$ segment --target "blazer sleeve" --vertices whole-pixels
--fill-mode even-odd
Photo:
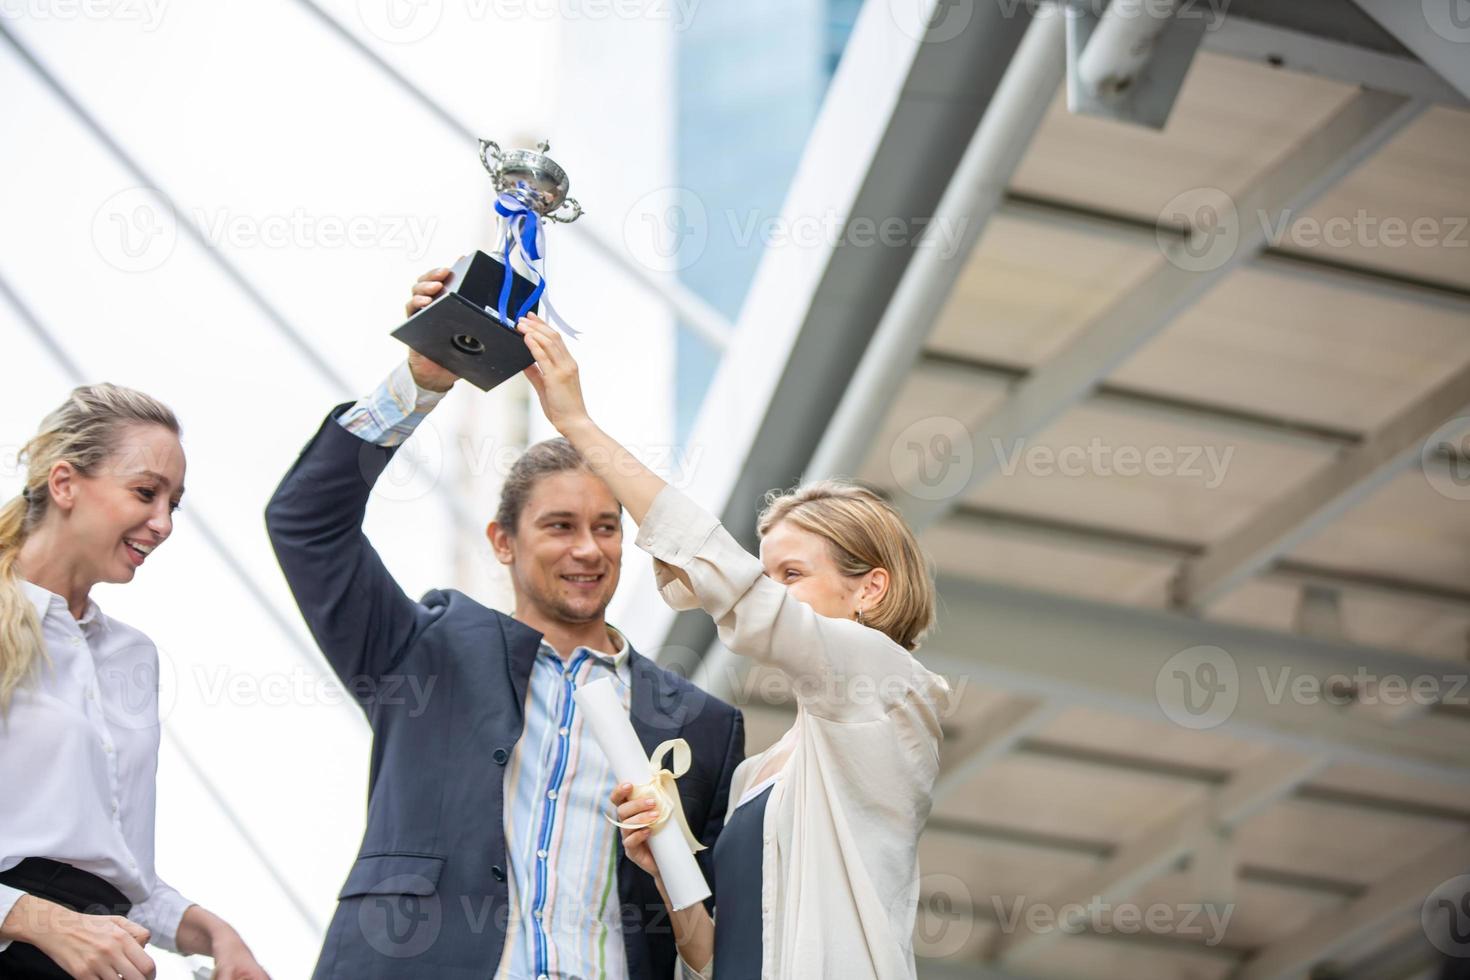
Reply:
[[[345,430],[336,419],[351,406],[343,404],[332,411],[282,481],[264,512],[269,538],[296,603],[324,656],[350,691],[364,689],[358,680],[381,677],[399,662],[434,614],[402,592],[361,528],[372,487],[397,450],[372,444]]]
[[[883,633],[854,621],[819,616],[808,604],[792,597],[786,587],[768,578],[759,559],[742,548],[718,521],[673,486],[659,493],[640,527],[635,544],[653,557],[659,594],[676,610],[702,608],[715,621],[720,640],[733,652],[781,670],[793,680],[793,693],[811,711],[834,720],[853,721],[881,716],[894,695],[912,686],[917,668],[910,654]],[[680,569],[690,582],[688,587],[673,570]]]

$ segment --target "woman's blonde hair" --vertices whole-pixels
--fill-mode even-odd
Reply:
[[[846,576],[859,576],[881,566],[889,573],[889,587],[878,603],[864,613],[862,620],[912,652],[934,623],[936,602],[933,573],[912,531],[892,504],[867,487],[843,480],[820,480],[785,491],[768,492],[756,529],[762,538],[779,522],[785,521],[828,540],[839,571]]]
[[[39,432],[22,448],[17,461],[26,468],[22,493],[0,506],[0,713],[7,713],[15,691],[46,656],[41,627],[34,608],[22,591],[16,565],[21,548],[45,517],[51,503],[48,480],[55,464],[69,462],[80,474],[90,475],[111,456],[123,431],[132,424],[161,425],[179,436],[181,427],[171,409],[142,392],[105,383],[75,388],[63,404],[43,418]]]

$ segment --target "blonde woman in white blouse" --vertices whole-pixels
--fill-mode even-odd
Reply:
[[[834,482],[813,485],[772,500],[761,520],[761,558],[746,553],[715,519],[646,468],[587,417],[576,364],[557,333],[534,316],[518,326],[537,362],[527,373],[549,420],[585,456],[640,526],[636,544],[654,557],[661,595],[676,609],[702,608],[712,617],[727,648],[788,674],[798,701],[797,722],[778,743],[736,770],[723,839],[746,836],[750,852],[742,857],[760,875],[729,889],[723,866],[742,879],[738,862],[715,855],[715,917],[701,905],[671,914],[685,973],[725,980],[899,980],[916,976],[911,939],[918,896],[917,840],[928,816],[950,690],[943,678],[925,669],[911,654],[934,617],[933,583],[912,534],[892,507],[859,486]],[[613,795],[620,821],[637,825],[651,820],[654,804],[621,785]],[[629,857],[657,876],[645,830],[628,829],[622,838]],[[740,832],[741,808],[756,797],[765,809],[757,824]],[[738,945],[717,941],[734,923],[746,933]]]
[[[0,978],[144,979],[156,974],[144,944],[215,957],[215,980],[264,980],[266,975],[232,927],[165,884],[154,871],[155,780],[160,736],[157,699],[158,651],[143,633],[102,613],[88,595],[95,583],[129,583],[153,551],[167,540],[183,489],[185,462],[177,420],[169,409],[143,393],[105,384],[76,388],[20,453],[27,470],[21,494],[0,507],[0,788]]]

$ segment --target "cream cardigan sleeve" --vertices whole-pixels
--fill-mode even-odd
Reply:
[[[766,577],[760,560],[743,549],[716,519],[671,485],[659,493],[639,530],[635,544],[654,558],[659,593],[675,610],[701,608],[715,620],[721,641],[733,652],[778,669],[794,679],[793,690],[809,712],[836,721],[861,721],[879,717],[907,696],[921,670],[907,651],[881,632],[851,620],[824,617],[790,595],[786,587]],[[673,571],[678,568],[689,578],[688,588]]]

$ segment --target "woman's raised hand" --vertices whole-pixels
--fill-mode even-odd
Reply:
[[[517,326],[536,362],[524,372],[537,394],[546,417],[562,435],[567,435],[569,428],[588,419],[579,378],[578,366],[558,332],[538,316],[530,314],[521,319]]]

